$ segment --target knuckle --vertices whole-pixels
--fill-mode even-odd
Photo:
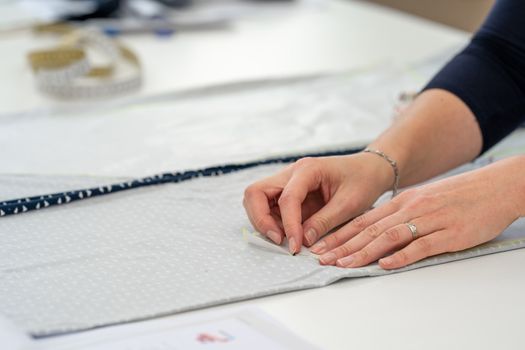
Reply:
[[[357,229],[360,231],[364,230],[368,225],[368,218],[366,214],[364,214],[357,217],[352,220],[352,225]]]
[[[415,196],[419,193],[419,189],[416,187],[412,188],[411,188],[404,191],[403,192],[402,194],[407,197],[410,198]]]
[[[431,195],[420,195],[412,201],[408,207],[408,209],[416,209],[424,207],[428,207],[432,205],[433,204],[435,200],[435,196]]]
[[[362,261],[368,261],[370,258],[370,254],[368,250],[369,249],[363,248],[358,254],[358,259],[360,259]]]
[[[311,157],[305,157],[296,161],[295,164],[296,167],[308,167],[313,166],[316,162],[315,158]]]
[[[381,229],[378,224],[374,224],[370,226],[365,230],[365,233],[368,237],[372,239],[376,239],[381,233]]]
[[[422,200],[418,198],[412,201],[406,206],[405,211],[409,212],[414,211],[421,207],[423,204]]]
[[[398,251],[394,256],[396,261],[398,265],[405,265],[407,264],[409,260],[407,255],[405,251],[401,250],[402,251]]]
[[[341,236],[337,233],[332,233],[334,234],[327,235],[324,239],[328,246],[329,247],[337,247],[341,246],[344,242]]]
[[[327,246],[333,248],[337,246],[338,240],[336,237],[336,234],[330,234],[332,235],[327,235],[324,239],[325,243],[326,241]]]
[[[432,194],[432,198],[434,202],[442,202],[447,199],[447,195],[441,192],[436,192]]]
[[[331,227],[331,221],[327,217],[320,215],[319,215],[314,218],[314,225],[316,229],[319,234],[323,234],[329,231]]]
[[[429,255],[432,253],[433,245],[430,239],[423,237],[424,238],[417,239],[415,242],[415,243],[420,251],[424,254],[428,256]]]
[[[347,256],[352,254],[354,252],[350,244],[348,243],[342,245],[338,248],[338,252],[335,254],[339,257]]]
[[[420,195],[416,201],[419,205],[424,206],[426,206],[433,202],[434,199],[432,195]]]
[[[398,195],[398,197],[393,198],[388,205],[392,207],[391,208],[396,212],[399,211],[402,207],[402,203]]]
[[[399,241],[401,236],[398,228],[391,228],[385,232],[385,235],[388,240],[392,242],[397,242]]]
[[[294,170],[302,169],[307,175],[316,179],[321,179],[323,170],[321,166],[319,166],[320,160],[313,157],[306,157],[300,159],[294,163]]]
[[[291,202],[293,201],[293,195],[289,192],[283,192],[279,198],[277,202],[278,202],[279,206],[285,206]]]
[[[250,200],[259,190],[255,184],[252,184],[245,189],[244,193],[244,197],[246,200]]]
[[[417,189],[415,188],[412,188],[404,190],[391,200],[392,203],[400,204],[402,202],[414,197],[417,193]]]

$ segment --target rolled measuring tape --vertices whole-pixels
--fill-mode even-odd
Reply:
[[[59,33],[65,33],[60,44],[55,48],[31,52],[28,56],[30,65],[35,75],[36,85],[39,90],[46,94],[65,99],[97,98],[117,95],[127,93],[138,89],[142,83],[140,62],[136,55],[128,48],[118,43],[96,30],[92,29],[74,29],[70,27],[61,27]],[[91,63],[87,54],[87,49],[92,49],[97,51],[108,61],[103,64],[95,66]]]

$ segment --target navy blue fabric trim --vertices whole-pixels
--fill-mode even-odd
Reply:
[[[14,215],[69,203],[77,201],[143,187],[158,185],[169,183],[178,183],[202,177],[206,177],[219,176],[259,166],[272,164],[287,163],[291,163],[303,157],[318,157],[348,155],[362,151],[363,147],[346,149],[316,153],[279,157],[244,163],[230,164],[180,172],[159,174],[147,177],[114,184],[85,189],[14,199],[4,201],[0,203],[0,217]]]

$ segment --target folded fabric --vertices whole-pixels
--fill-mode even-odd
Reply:
[[[229,174],[161,186],[147,187],[19,215],[0,218],[0,312],[35,336],[47,336],[136,320],[141,320],[230,302],[297,290],[324,286],[343,278],[388,274],[470,257],[523,247],[525,243],[525,223],[519,220],[495,241],[466,251],[434,257],[396,271],[384,271],[375,264],[354,270],[322,265],[306,253],[294,256],[246,242],[241,235],[242,228],[250,226],[241,204],[244,187],[259,178],[275,173],[285,165],[279,164],[260,166]],[[0,198],[8,198],[15,194],[48,193],[112,183],[106,178],[0,176]]]

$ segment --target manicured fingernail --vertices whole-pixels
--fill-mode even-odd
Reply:
[[[340,259],[337,261],[337,265],[344,267],[351,265],[354,260],[354,257],[351,255]]]
[[[318,242],[310,248],[310,252],[311,251],[316,254],[320,254],[325,252],[327,246],[326,242],[322,241],[320,241]]]
[[[305,237],[308,244],[310,245],[314,244],[317,238],[317,234],[315,230],[316,229],[311,228],[310,229],[309,228],[305,234]]]
[[[289,240],[289,250],[291,254],[295,254],[297,251],[296,239],[293,237],[292,236]]]
[[[332,264],[337,258],[338,257],[334,254],[336,253],[329,252],[321,256],[320,259],[321,263],[326,264]]]
[[[279,245],[281,244],[282,239],[281,235],[276,232],[269,230],[266,235],[275,243]]]

